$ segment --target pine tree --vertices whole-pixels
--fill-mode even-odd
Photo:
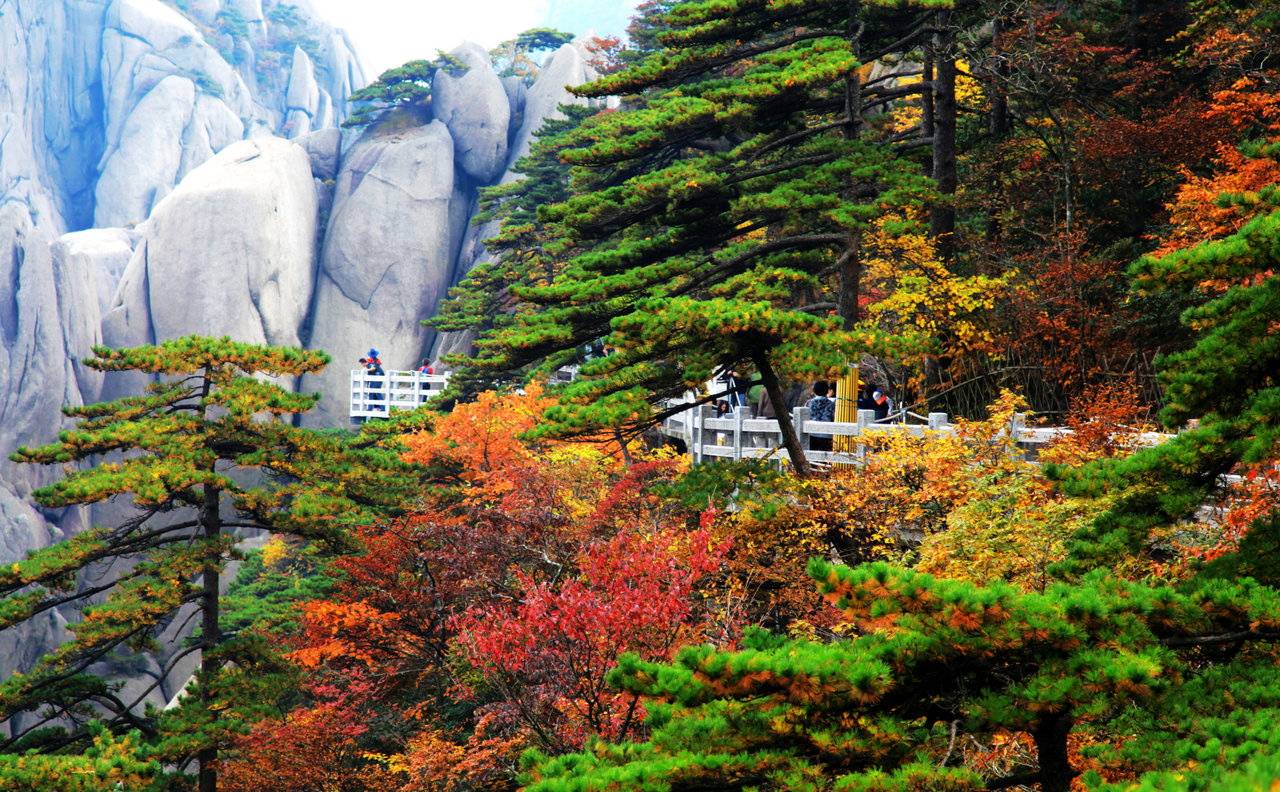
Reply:
[[[571,171],[572,198],[538,211],[545,230],[538,246],[524,248],[525,267],[546,281],[512,285],[508,295],[519,301],[514,320],[483,337],[473,369],[496,378],[545,360],[550,369],[572,361],[577,347],[602,341],[614,354],[584,366],[549,428],[572,431],[599,424],[637,428],[655,420],[650,403],[697,387],[729,368],[755,371],[776,404],[784,403],[779,377],[823,376],[860,348],[847,333],[856,322],[860,279],[859,236],[872,220],[890,210],[919,205],[930,192],[918,165],[897,155],[904,138],[869,135],[864,122],[865,107],[922,92],[920,85],[891,90],[887,80],[864,84],[872,60],[909,49],[923,36],[920,8],[949,6],[947,1],[766,3],[762,0],[674,3],[659,38],[667,47],[615,75],[574,90],[583,97],[623,96],[624,110],[593,115],[557,144]],[[799,470],[806,466],[788,417],[780,416],[789,453]]]
[[[1248,582],[1210,584],[1181,594],[1165,586],[1123,582],[1095,572],[1082,586],[1055,585],[1044,593],[1022,593],[1003,583],[978,588],[874,562],[852,570],[815,559],[809,569],[826,599],[840,609],[858,637],[826,644],[757,632],[748,635],[741,651],[726,652],[707,646],[685,648],[671,664],[624,660],[610,681],[645,697],[652,736],[642,744],[598,745],[587,752],[557,758],[531,757],[528,792],[637,789],[668,790],[924,789],[991,790],[1036,784],[1042,792],[1068,792],[1087,759],[1093,766],[1086,787],[1099,786],[1099,771],[1134,774],[1175,769],[1201,779],[1223,775],[1250,759],[1280,753],[1280,729],[1274,717],[1280,686],[1273,645],[1280,637],[1280,592]],[[1012,737],[1028,738],[1035,752],[1031,766],[1013,772],[983,771],[964,762],[972,747]],[[1085,758],[1072,751],[1071,734],[1115,736],[1115,743]]]
[[[1280,458],[1280,339],[1276,329],[1280,314],[1280,209],[1276,209],[1276,186],[1261,191],[1219,200],[1248,205],[1257,215],[1232,235],[1164,256],[1143,258],[1132,267],[1137,286],[1148,293],[1168,292],[1198,295],[1200,304],[1184,312],[1182,321],[1199,334],[1193,348],[1165,357],[1160,374],[1167,402],[1160,418],[1171,430],[1195,422],[1195,426],[1170,441],[1122,460],[1102,462],[1077,471],[1052,470],[1069,494],[1087,495],[1109,490],[1121,491],[1121,499],[1077,538],[1068,569],[1079,571],[1111,563],[1119,556],[1144,551],[1156,527],[1177,523],[1211,500],[1235,466],[1273,464]],[[1275,550],[1280,546],[1280,513],[1261,514],[1244,540],[1241,553],[1223,560],[1208,571],[1229,576],[1252,575],[1271,583],[1280,582]],[[1277,156],[1280,143],[1246,145],[1254,156]]]
[[[84,605],[82,619],[70,628],[74,636],[31,670],[0,685],[0,717],[7,720],[19,712],[38,713],[48,729],[27,728],[9,739],[7,751],[37,747],[63,753],[86,743],[85,724],[98,719],[113,728],[141,728],[159,758],[181,767],[198,759],[200,790],[213,792],[218,745],[279,693],[270,689],[289,673],[254,636],[229,634],[220,615],[219,583],[226,563],[237,556],[238,535],[245,531],[281,532],[321,542],[335,549],[350,549],[349,524],[406,499],[402,464],[389,452],[290,425],[287,417],[311,408],[318,396],[287,392],[269,379],[321,370],[330,360],[325,354],[292,348],[257,347],[222,339],[187,337],[156,346],[117,350],[97,348],[85,364],[102,371],[140,371],[164,376],[140,395],[65,411],[81,422],[49,446],[17,449],[14,461],[41,464],[89,463],[32,495],[43,507],[60,508],[132,497],[137,514],[117,525],[96,527],[0,570],[0,628],[8,628],[61,605]],[[199,669],[181,707],[159,716],[117,696],[117,686],[89,672],[94,664],[122,653],[160,651],[157,636],[179,612],[190,613],[195,608],[199,639],[176,652],[164,666],[164,677],[185,657],[199,652]]]
[[[384,72],[374,82],[351,94],[347,99],[353,104],[353,112],[343,123],[343,127],[364,127],[380,121],[393,110],[402,109],[418,113],[425,121],[431,118],[431,89],[435,73],[442,69],[455,76],[459,76],[467,71],[468,67],[458,59],[439,51],[434,60],[413,60]]]

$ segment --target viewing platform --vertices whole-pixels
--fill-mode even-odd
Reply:
[[[684,442],[694,464],[714,459],[738,460],[768,458],[784,463],[788,460],[777,419],[749,417],[745,408],[719,418],[712,405],[701,405],[667,418],[662,425],[663,433]],[[896,422],[876,422],[872,410],[858,410],[856,422],[810,421],[808,407],[797,407],[790,415],[808,462],[821,464],[856,463],[864,457],[866,439],[891,433],[907,433],[918,437],[929,431],[945,434],[955,434],[955,426],[949,423],[947,414],[939,412],[921,416],[905,413],[895,413]],[[1028,427],[1020,414],[1014,418],[1007,430],[1015,435],[1015,442],[1032,446],[1049,443],[1073,431],[1065,428]],[[809,439],[812,434],[832,435],[836,451],[809,450]],[[1174,436],[1147,431],[1137,436],[1139,445],[1156,445]]]
[[[350,397],[350,417],[354,419],[386,418],[394,411],[411,411],[425,404],[444,389],[449,379],[449,374],[425,375],[415,371],[387,370],[382,376],[371,374],[363,369],[352,369],[351,374]]]
[[[777,419],[751,417],[745,407],[718,418],[712,405],[692,406],[667,418],[660,426],[662,433],[683,443],[694,464],[716,459],[736,460],[770,458],[781,464],[788,463]],[[819,464],[857,463],[865,455],[865,439],[890,433],[906,433],[920,437],[927,431],[948,434],[956,432],[946,413],[936,412],[923,417],[902,411],[893,414],[894,422],[876,422],[872,410],[859,410],[855,422],[823,422],[810,420],[808,407],[798,407],[790,414],[807,460]],[[350,415],[352,419],[386,418],[396,411],[411,411],[427,403],[447,386],[449,374],[422,375],[416,371],[387,370],[383,375],[373,375],[361,368],[351,370]],[[1015,441],[1029,448],[1049,443],[1072,431],[1066,428],[1026,427],[1022,415],[1016,416],[1006,431],[1015,433]],[[833,435],[835,451],[809,450],[809,437],[815,433]],[[1138,445],[1156,445],[1174,436],[1148,431],[1137,436]],[[668,401],[667,408],[679,406]]]

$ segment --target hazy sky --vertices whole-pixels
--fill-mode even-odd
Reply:
[[[349,31],[371,80],[383,71],[412,59],[433,57],[438,49],[448,50],[465,40],[472,40],[488,48],[540,23],[545,18],[551,6],[551,0],[312,0],[313,5],[328,22]],[[635,7],[637,0],[595,0],[584,5]]]

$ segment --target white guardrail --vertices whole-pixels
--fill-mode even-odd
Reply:
[[[387,370],[384,375],[373,375],[362,369],[351,370],[350,407],[350,418],[387,418],[394,411],[411,411],[424,404],[443,390],[449,379],[449,374],[427,375],[414,371]]]
[[[749,417],[747,409],[739,408],[729,415],[718,418],[712,405],[700,405],[668,417],[662,425],[662,432],[685,442],[694,464],[715,458],[738,460],[770,457],[782,462],[786,460],[777,419]],[[350,418],[388,418],[393,411],[412,411],[440,393],[448,383],[449,374],[422,375],[416,371],[387,370],[383,375],[373,375],[362,369],[351,370]],[[903,432],[922,437],[926,430],[947,433],[956,431],[945,412],[930,413],[924,424],[876,423],[872,410],[858,410],[856,422],[822,422],[808,420],[808,407],[798,407],[792,413],[792,420],[809,462],[821,463],[847,463],[859,461],[865,452],[861,445],[850,443],[851,450],[820,451],[808,449],[810,435],[818,433],[841,437],[856,438],[878,433]],[[1045,444],[1072,431],[1064,428],[1032,428],[1024,426],[1021,415],[1015,417],[1011,427],[1020,443]],[[1137,437],[1140,445],[1154,445],[1170,439],[1174,435],[1146,432]]]
[[[738,460],[770,457],[782,462],[787,460],[777,419],[752,418],[741,408],[729,415],[717,418],[715,408],[710,405],[701,405],[667,418],[663,425],[664,434],[682,439],[695,464],[713,458]],[[955,426],[948,423],[947,413],[930,413],[923,424],[893,423],[876,423],[872,410],[858,410],[856,422],[822,422],[808,420],[809,408],[799,407],[790,414],[801,445],[810,463],[853,463],[863,458],[865,449],[857,443],[850,443],[851,450],[820,451],[808,449],[810,436],[815,433],[832,435],[838,448],[841,437],[855,438],[890,432],[903,432],[922,437],[925,431],[955,433]],[[1021,416],[1016,416],[1010,428],[1017,434],[1017,441],[1030,444],[1045,444],[1072,431],[1064,428],[1028,428],[1023,425]],[[1173,435],[1147,432],[1138,436],[1138,444],[1153,445],[1169,440]]]

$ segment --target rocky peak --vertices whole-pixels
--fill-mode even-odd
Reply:
[[[89,227],[123,226],[141,222],[186,174],[234,141],[262,134],[296,136],[339,123],[345,117],[346,97],[364,84],[364,73],[344,35],[318,19],[306,0],[8,0],[0,17],[0,151],[0,202],[14,200],[30,208],[36,224],[52,234]]]

